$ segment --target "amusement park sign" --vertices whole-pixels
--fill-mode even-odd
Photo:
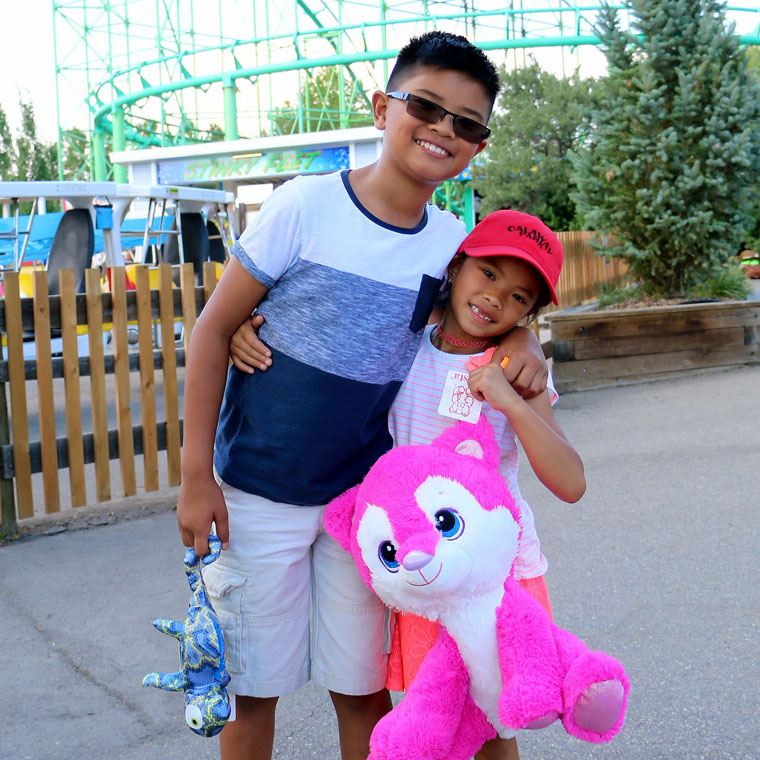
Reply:
[[[230,179],[263,178],[315,173],[326,173],[350,167],[349,150],[347,146],[337,147],[294,150],[267,151],[168,161],[158,163],[158,181],[162,184],[185,184]]]

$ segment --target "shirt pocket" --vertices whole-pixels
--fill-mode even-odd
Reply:
[[[440,293],[444,280],[440,278],[433,277],[427,274],[423,274],[414,309],[409,326],[411,332],[416,333],[423,329],[427,324],[433,309]]]
[[[209,598],[217,614],[224,638],[225,660],[227,669],[234,673],[241,673],[245,667],[244,646],[245,630],[243,612],[243,590],[247,579],[246,575],[227,568],[214,562],[203,570],[203,577]]]

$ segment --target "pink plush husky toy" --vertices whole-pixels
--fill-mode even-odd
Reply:
[[[585,741],[610,741],[622,727],[630,684],[620,663],[605,653],[590,650],[576,636],[554,625],[539,604],[513,580],[512,571],[519,535],[518,510],[498,470],[498,447],[484,415],[476,425],[460,421],[428,446],[401,446],[381,456],[362,483],[330,502],[325,513],[325,528],[353,556],[364,581],[388,606],[441,622],[440,634],[403,700],[377,724],[371,739],[371,760],[468,760],[486,740],[515,729],[545,727],[560,717],[567,732]]]

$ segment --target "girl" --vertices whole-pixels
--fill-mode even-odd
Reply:
[[[551,382],[542,393],[525,401],[504,377],[505,358],[500,365],[489,360],[504,335],[527,317],[535,318],[543,305],[557,301],[555,289],[562,265],[563,249],[555,234],[538,218],[512,209],[493,212],[480,222],[464,240],[449,267],[450,295],[439,324],[428,326],[411,369],[389,412],[389,426],[395,445],[428,444],[459,418],[475,422],[480,414],[486,414],[501,445],[501,471],[521,510],[521,535],[514,577],[552,614],[544,576],[547,567],[534,526],[533,513],[520,494],[517,481],[519,439],[538,478],[559,498],[570,503],[579,500],[585,491],[583,464],[554,419],[551,407],[558,397]],[[438,625],[413,615],[397,614],[387,683],[388,689],[405,692],[438,634]],[[516,738],[494,738],[483,746],[475,760],[519,760]],[[240,329],[233,337],[230,350],[239,367],[252,363],[253,346]]]
[[[551,617],[551,608],[544,578],[547,562],[541,551],[530,508],[520,495],[517,482],[518,438],[538,478],[560,499],[574,503],[585,493],[585,481],[582,462],[555,420],[550,406],[558,398],[551,383],[543,393],[527,402],[511,387],[499,365],[488,361],[503,335],[528,316],[535,318],[541,306],[557,301],[555,289],[564,256],[558,237],[538,218],[513,210],[501,210],[486,216],[464,240],[449,267],[450,297],[439,325],[428,326],[416,359],[391,408],[388,423],[395,445],[428,444],[457,419],[476,421],[480,413],[487,416],[501,445],[501,470],[522,512],[522,531],[514,575],[520,584],[535,596]],[[392,690],[406,690],[437,635],[438,625],[412,615],[398,614],[389,668],[388,687]],[[514,760],[519,757],[516,738],[489,740],[478,754],[476,760]]]

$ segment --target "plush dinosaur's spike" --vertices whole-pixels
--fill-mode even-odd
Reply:
[[[184,634],[184,625],[178,622],[166,619],[158,619],[153,621],[153,626],[158,630],[163,633],[173,636],[174,638],[181,639]]]
[[[152,686],[170,691],[183,691],[188,684],[182,672],[179,671],[174,673],[161,673],[155,672],[147,674],[143,680],[143,686]]]

